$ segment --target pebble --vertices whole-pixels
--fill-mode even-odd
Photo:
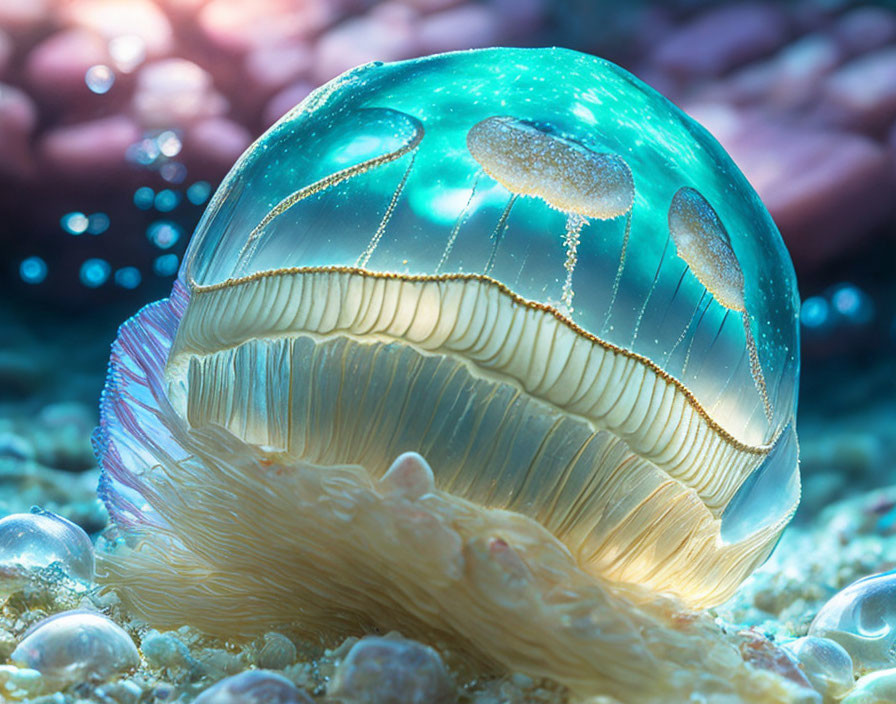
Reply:
[[[194,704],[313,704],[313,700],[303,691],[298,689],[292,682],[277,673],[260,670],[251,670],[224,679],[204,691],[194,700]]]
[[[833,124],[873,133],[886,129],[896,118],[896,47],[889,47],[861,56],[848,63],[829,76],[825,83],[819,110],[826,113],[825,120]]]
[[[661,42],[652,55],[652,60],[659,68],[672,74],[684,77],[707,77],[721,75],[738,66],[766,55],[783,45],[789,37],[786,15],[770,3],[744,2],[709,10]]]
[[[853,664],[849,653],[837,642],[829,639],[812,636],[806,636],[784,644],[782,647],[790,652],[798,661],[801,669],[813,687],[824,697],[825,701],[836,701],[843,697],[854,685]]]
[[[4,578],[0,582],[0,593],[10,593],[24,586],[37,572],[53,565],[57,567],[70,578],[85,587],[94,581],[94,556],[93,545],[84,530],[67,519],[52,513],[38,510],[37,512],[10,515],[0,519],[0,574]]]
[[[85,83],[85,73],[94,65],[107,64],[109,60],[107,45],[100,37],[93,33],[82,29],[67,29],[47,37],[28,54],[25,64],[25,73],[29,86],[43,98],[58,103],[64,100],[72,100],[88,95],[88,89]]]
[[[333,677],[327,688],[327,696],[342,704],[448,704],[456,700],[455,690],[439,654],[432,648],[411,640],[390,635],[385,637],[367,636],[357,641],[337,667]]]
[[[141,133],[134,121],[125,115],[113,115],[70,125],[57,127],[48,131],[39,142],[39,151],[44,165],[57,175],[79,180],[114,175],[121,175],[127,172],[125,155],[129,146],[139,140]]]
[[[3,694],[12,699],[22,699],[36,695],[43,689],[44,683],[41,673],[33,669],[16,667],[12,665],[0,665],[0,701],[5,701]]]
[[[866,675],[857,681],[853,690],[844,698],[840,700],[840,704],[896,704],[896,669],[886,669]]]
[[[168,672],[194,667],[197,662],[191,657],[189,649],[184,643],[171,634],[152,630],[141,641],[141,651],[149,666],[158,669],[164,669]]]
[[[856,674],[891,667],[895,664],[894,649],[896,642],[896,572],[888,572],[861,578],[840,591],[821,608],[809,628],[809,635],[827,638],[839,643],[851,656]]]
[[[122,628],[101,614],[84,611],[68,611],[50,617],[36,624],[27,634],[10,656],[10,660],[15,664],[39,671],[49,685],[60,688],[80,682],[104,680],[114,675],[137,667],[140,662],[140,656],[131,638]]]
[[[264,635],[264,644],[259,652],[257,659],[257,664],[260,668],[274,670],[282,670],[295,662],[297,655],[297,648],[290,639],[279,633],[271,632]]]
[[[132,102],[133,112],[144,129],[164,129],[174,125],[184,127],[191,125],[202,119],[221,116],[228,110],[228,102],[215,88],[211,74],[195,63],[182,58],[171,58],[145,64],[137,73],[137,82]]]

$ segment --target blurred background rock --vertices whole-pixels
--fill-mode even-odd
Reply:
[[[844,476],[873,483],[883,464],[896,473],[896,160],[896,3],[817,0],[715,2],[706,0],[24,0],[0,1],[0,371],[0,456],[23,455],[53,464],[38,439],[47,427],[90,426],[79,411],[48,415],[47,404],[74,401],[93,411],[114,326],[138,306],[167,294],[192,230],[217,183],[252,140],[317,86],[352,66],[373,60],[392,61],[429,53],[494,45],[561,45],[604,56],[634,72],[703,123],[728,150],[765,201],[792,253],[803,295],[804,384],[801,429],[809,467],[807,488],[822,498],[842,490]],[[85,439],[73,429],[69,446],[54,449],[68,467],[92,465]],[[830,420],[850,417],[832,434]]]

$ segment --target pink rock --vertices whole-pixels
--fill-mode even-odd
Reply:
[[[306,43],[297,41],[289,44],[259,47],[253,50],[247,55],[245,62],[245,71],[249,84],[247,88],[251,91],[259,94],[264,99],[308,74],[313,59],[311,49]]]
[[[144,66],[137,75],[137,85],[132,101],[133,111],[140,125],[146,128],[163,128],[187,126],[201,119],[219,116],[225,113],[228,108],[227,100],[215,90],[210,74],[193,62],[178,58],[155,61]]]
[[[892,190],[894,182],[890,160],[882,147],[869,139],[853,134],[808,128],[804,125],[784,127],[767,118],[764,123],[753,121],[736,136],[720,140],[758,192],[782,233],[798,268],[804,270],[812,269],[852,248],[886,220],[892,212]]]
[[[145,46],[146,54],[151,57],[160,57],[170,51],[173,45],[173,34],[171,24],[162,10],[152,0],[78,0],[78,2],[62,3],[60,10],[63,20],[74,25],[94,32],[108,41],[120,36],[131,35],[139,37]]]
[[[0,78],[4,77],[9,67],[9,63],[14,49],[12,38],[0,28]]]
[[[420,53],[417,38],[416,14],[408,8],[394,4],[378,6],[376,13],[372,12],[365,16],[357,17],[346,21],[323,34],[316,47],[312,78],[319,83],[323,83],[353,67],[373,61],[391,61],[409,58]]]
[[[25,65],[25,72],[29,86],[41,97],[58,100],[70,99],[76,96],[88,96],[90,92],[85,83],[85,74],[91,66],[110,63],[106,42],[96,34],[82,29],[70,29],[54,34],[40,43],[28,54]]]
[[[491,0],[489,6],[496,17],[500,18],[500,30],[501,41],[523,41],[528,39],[541,28],[545,18],[548,0]]]
[[[411,7],[423,13],[430,13],[448,9],[462,4],[465,0],[396,0],[401,4]]]
[[[289,86],[270,99],[265,107],[263,115],[264,125],[266,127],[270,126],[303,100],[310,94],[314,87],[310,82],[304,81],[299,81]]]
[[[50,14],[51,0],[0,0],[0,27],[12,34],[28,33],[46,23]]]
[[[876,132],[888,126],[896,117],[896,46],[867,54],[848,63],[829,76],[824,85],[824,95],[819,108],[819,117],[826,123],[872,132]]]
[[[198,13],[198,23],[203,34],[216,46],[228,52],[240,54],[256,48],[289,42],[314,36],[340,16],[343,3],[339,0],[304,0],[300,3],[293,0],[210,0]]]
[[[863,53],[884,47],[896,40],[896,13],[882,7],[859,7],[846,13],[839,19],[834,28],[834,35],[850,53]]]
[[[470,4],[434,13],[420,19],[418,26],[418,39],[421,53],[425,54],[491,46],[501,39],[501,21],[493,9],[485,5],[474,5]]]
[[[122,115],[117,115],[82,123],[53,129],[44,136],[39,145],[40,152],[48,171],[54,174],[78,180],[121,174],[127,170],[126,154],[128,147],[141,137],[140,131],[132,119]]]
[[[222,174],[228,170],[252,141],[252,136],[246,128],[231,120],[224,118],[209,118],[199,122],[188,129],[183,140],[185,157],[204,174],[213,173]]]
[[[786,16],[781,10],[770,4],[748,2],[722,7],[709,11],[676,32],[657,47],[652,57],[661,69],[681,76],[696,77],[711,77],[721,75],[738,66],[766,55],[783,45],[788,38],[789,30]]]
[[[0,84],[0,175],[21,179],[28,177],[33,172],[33,162],[30,146],[31,137],[36,123],[37,112],[33,102],[24,92],[12,86]]]

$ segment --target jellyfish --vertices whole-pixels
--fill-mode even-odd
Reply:
[[[97,556],[97,579],[156,629],[192,626],[227,639],[253,638],[274,630],[324,642],[390,630],[451,652],[469,675],[511,670],[552,679],[582,697],[609,695],[625,701],[681,700],[694,691],[739,695],[744,701],[787,702],[787,682],[749,667],[701,609],[724,601],[769,553],[799,501],[799,479],[794,422],[798,367],[798,303],[792,266],[776,228],[749,185],[715,140],[665,99],[609,62],[563,49],[488,49],[357,68],[319,89],[289,113],[242,156],[214,195],[192,239],[170,296],[143,309],[122,325],[113,348],[95,445],[103,471],[99,490],[121,539]],[[689,225],[668,225],[669,202],[683,186],[698,190],[725,228],[699,220],[705,242],[683,245]],[[732,289],[757,332],[748,344],[743,326],[728,324]],[[752,343],[772,413],[766,413],[744,351]],[[709,278],[734,262],[743,279],[732,287]],[[687,351],[675,341],[689,328]]]

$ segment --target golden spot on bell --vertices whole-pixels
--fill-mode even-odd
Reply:
[[[773,411],[744,299],[744,276],[732,246],[729,235],[714,209],[698,191],[690,187],[683,187],[675,193],[669,209],[669,229],[680,257],[686,261],[691,271],[720,304],[727,308],[741,313],[752,376],[758,392],[762,400],[765,414],[772,421]]]
[[[513,117],[497,116],[478,122],[467,134],[467,145],[470,152],[488,174],[514,194],[539,197],[551,206],[564,212],[589,218],[608,219],[623,215],[631,209],[634,196],[634,185],[630,168],[619,155],[596,152],[570,140],[541,130],[535,125]]]
[[[719,303],[729,309],[739,312],[745,311],[744,294],[744,276],[731,245],[730,238],[718,216],[712,207],[698,191],[689,187],[681,187],[673,197],[668,216],[669,228],[680,257],[685,260],[694,274]]]

